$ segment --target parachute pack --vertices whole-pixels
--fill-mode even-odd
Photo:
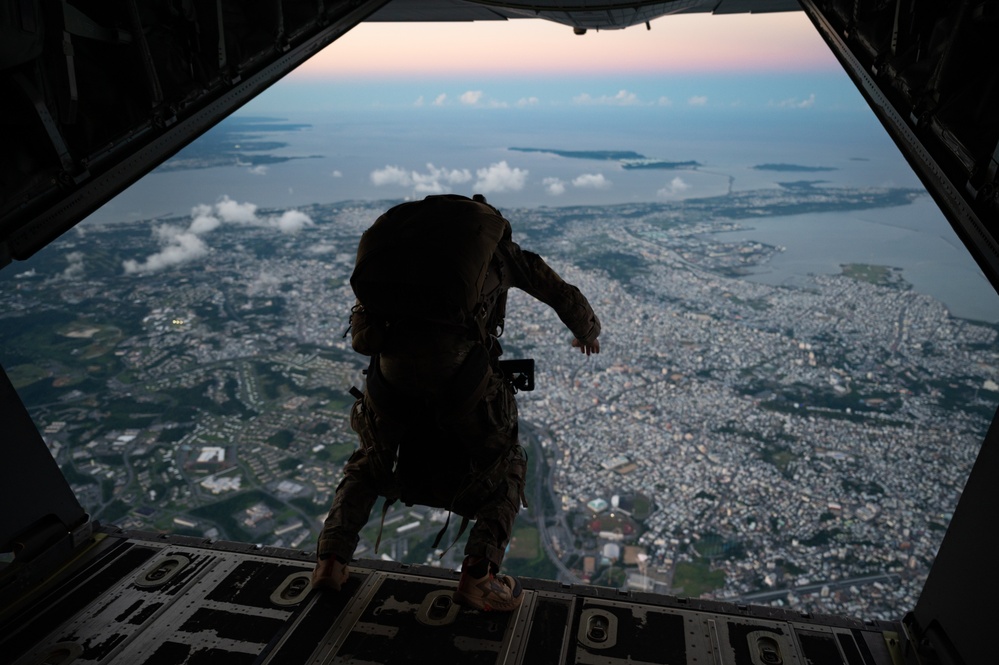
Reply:
[[[367,312],[390,322],[413,319],[465,326],[475,317],[482,297],[482,290],[490,260],[501,239],[510,233],[509,222],[489,205],[459,195],[438,195],[396,206],[386,212],[362,235],[350,283],[356,296]]]
[[[494,308],[503,309],[503,290],[498,287],[490,293],[483,293],[490,262],[501,240],[511,234],[509,222],[482,198],[471,199],[455,195],[440,195],[398,205],[384,213],[361,237],[350,283],[365,314],[365,326],[375,318],[391,325],[437,325],[476,330],[481,340],[486,341],[489,316]],[[501,454],[485,469],[473,469],[463,440],[441,435],[440,424],[475,407],[481,398],[494,371],[485,345],[475,345],[454,377],[448,393],[436,399],[433,408],[399,399],[381,375],[378,363],[379,341],[364,345],[363,351],[354,341],[354,348],[373,357],[367,373],[365,393],[352,389],[357,401],[351,415],[351,425],[372,447],[366,452],[375,475],[391,486],[382,509],[382,523],[389,507],[398,499],[409,505],[433,505],[462,515],[459,538],[469,522],[506,479],[508,465],[521,449],[518,445]],[[372,433],[369,408],[376,405],[411,424],[414,435],[390,449]],[[433,437],[433,445],[423,445],[418,432]],[[510,383],[529,390],[527,378],[518,384],[508,376]],[[447,529],[448,521],[436,537],[435,548]],[[518,365],[517,372],[524,375],[528,370]],[[381,538],[381,527],[375,547],[377,551]]]

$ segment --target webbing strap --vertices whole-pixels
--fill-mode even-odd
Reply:
[[[452,513],[449,510],[447,518],[444,525],[437,535],[432,545],[433,550],[437,548],[441,540],[449,525],[450,518]]]
[[[381,518],[377,537],[374,550],[375,554],[377,554],[380,543],[385,520],[387,512],[390,506],[395,503],[396,499],[390,499],[386,497],[383,503]],[[440,536],[438,536],[439,541]]]
[[[451,543],[440,555],[439,558],[443,559],[444,555],[454,546],[464,533],[466,530],[469,522],[469,518],[465,516],[462,516],[462,521],[460,525],[458,533]],[[441,540],[449,525],[450,517],[452,513],[449,511],[445,524],[439,532],[432,546],[432,548],[436,549],[440,543]]]

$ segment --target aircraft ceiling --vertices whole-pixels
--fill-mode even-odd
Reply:
[[[417,0],[394,0],[370,17],[369,21],[445,21],[500,20],[519,18],[542,18],[569,26],[580,31],[591,29],[620,29],[645,23],[661,16],[684,13],[709,13],[719,14],[754,13],[801,10],[797,0],[673,0],[668,2],[615,0],[561,2],[554,0],[545,2],[513,0],[435,0],[428,2]]]

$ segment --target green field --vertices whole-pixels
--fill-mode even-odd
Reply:
[[[906,284],[901,276],[899,269],[888,266],[865,264],[845,264],[841,266],[843,275],[856,280],[882,286],[900,286]]]
[[[673,590],[676,594],[695,598],[720,588],[725,584],[725,572],[720,570],[712,571],[707,561],[697,561],[695,562],[681,562],[676,565],[673,580]]]
[[[358,447],[356,442],[351,441],[347,442],[339,442],[327,443],[324,448],[313,454],[313,458],[317,461],[327,463],[340,464],[344,464]]]
[[[539,551],[539,534],[537,529],[532,526],[519,526],[515,528],[514,533],[507,556],[510,559],[534,559],[538,557]]]
[[[549,560],[544,550],[540,545],[538,529],[532,525],[517,525],[514,530],[514,535],[503,566],[504,571],[515,575],[545,579],[556,579],[558,571],[554,563]]]
[[[16,390],[51,376],[50,372],[37,365],[31,364],[22,364],[11,367],[7,371],[8,377]]]

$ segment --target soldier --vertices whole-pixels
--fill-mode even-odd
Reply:
[[[514,577],[498,574],[520,505],[527,506],[524,491],[527,459],[518,441],[518,418],[513,385],[504,376],[499,359],[507,290],[516,286],[553,308],[574,336],[571,345],[587,355],[599,352],[600,324],[589,303],[576,287],[564,282],[538,255],[521,249],[511,238],[509,222],[479,194],[472,199],[445,194],[399,205],[383,214],[362,237],[351,283],[357,299],[350,318],[353,349],[371,357],[363,394],[353,389],[357,399],[350,415],[361,444],[348,461],[317,546],[318,561],[311,580],[315,587],[336,590],[348,579],[348,565],[377,496],[386,496],[385,510],[394,500],[446,509],[462,516],[461,536],[469,519],[476,520],[467,541],[455,602],[477,610],[514,611],[523,600],[521,586]]]

